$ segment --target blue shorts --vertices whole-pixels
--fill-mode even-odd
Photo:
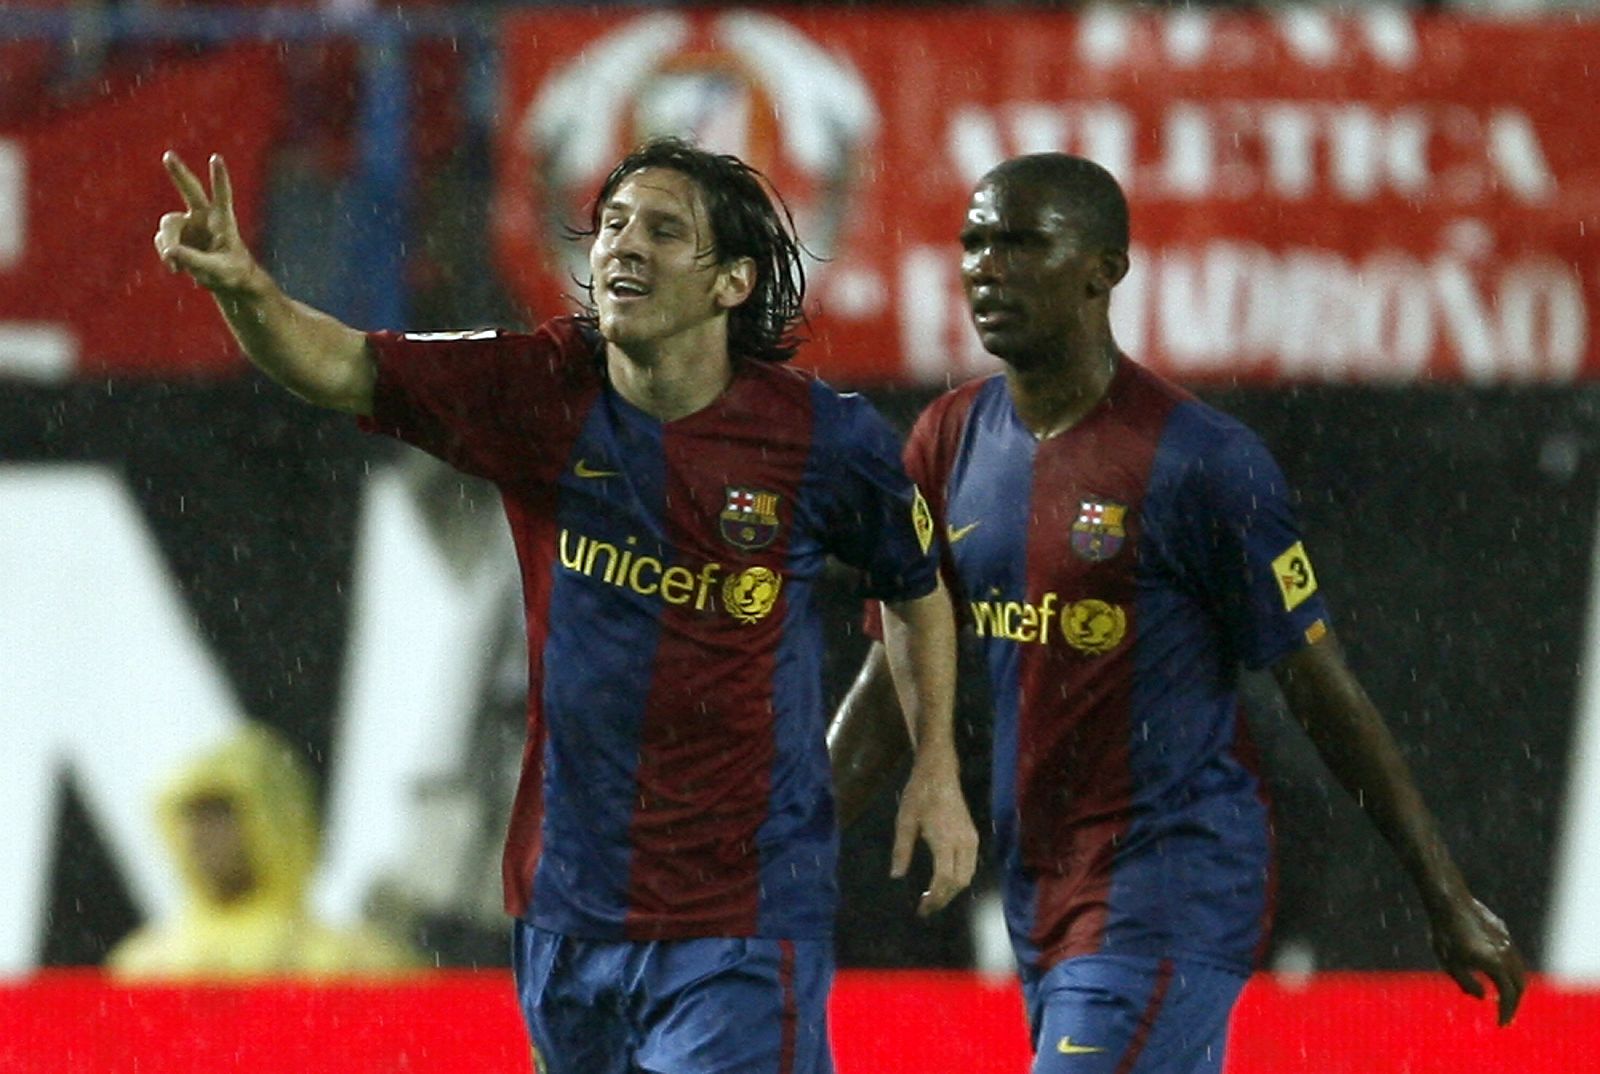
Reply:
[[[1066,959],[1041,976],[1023,972],[1023,989],[1035,1054],[1032,1074],[1220,1074],[1230,1014],[1247,977],[1208,963],[1168,958],[1092,955]]]
[[[520,1004],[533,1046],[537,1074],[820,1074],[833,1074],[826,1024],[827,999],[834,968],[833,948],[830,940],[783,940],[759,938],[715,938],[649,942],[614,942],[567,937],[517,921],[513,932],[513,963]]]

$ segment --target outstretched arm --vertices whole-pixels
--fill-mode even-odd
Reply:
[[[896,822],[891,876],[906,875],[918,837],[928,845],[934,872],[917,910],[923,917],[942,908],[970,883],[976,867],[977,834],[962,794],[953,720],[956,655],[954,618],[948,596],[942,585],[926,597],[884,605],[884,648],[901,709],[905,712],[914,752],[911,772],[903,793]]]
[[[1280,661],[1273,670],[1292,712],[1304,726],[1333,774],[1358,802],[1403,863],[1422,897],[1429,919],[1432,944],[1443,969],[1469,994],[1480,999],[1486,993],[1476,974],[1485,974],[1497,987],[1499,1024],[1507,1024],[1514,1016],[1525,985],[1525,966],[1502,921],[1472,896],[1412,778],[1387,725],[1348,666],[1332,633]]]
[[[162,216],[154,242],[162,262],[173,272],[185,272],[211,292],[229,326],[250,360],[288,389],[311,403],[352,413],[371,414],[376,371],[363,334],[332,317],[288,297],[257,262],[241,238],[233,206],[231,180],[220,155],[210,157],[210,194],[174,151],[163,155],[163,162],[187,209]]]

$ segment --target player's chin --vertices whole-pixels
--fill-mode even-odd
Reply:
[[[1015,359],[1027,353],[1028,349],[1026,341],[1019,332],[1011,328],[977,326],[977,334],[981,344],[988,353],[1010,364],[1016,364]]]
[[[637,312],[607,307],[603,305],[599,308],[597,321],[602,337],[611,343],[620,346],[648,342],[655,334],[647,318],[640,317]]]

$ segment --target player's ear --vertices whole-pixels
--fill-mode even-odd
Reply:
[[[752,258],[742,256],[720,267],[714,290],[715,301],[720,309],[732,309],[747,300],[754,290],[757,276],[756,264]]]
[[[1106,296],[1125,276],[1129,267],[1129,259],[1126,251],[1106,251],[1098,255],[1089,277],[1090,293],[1095,297]]]

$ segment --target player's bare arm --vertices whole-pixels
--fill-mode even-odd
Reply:
[[[363,333],[286,295],[253,256],[240,235],[234,208],[231,180],[221,155],[210,156],[210,192],[175,152],[167,151],[162,160],[185,205],[185,210],[162,215],[154,241],[158,255],[170,271],[186,273],[212,294],[230,328],[251,361],[292,392],[311,403],[351,413],[371,414],[376,373]]]
[[[912,745],[900,710],[883,643],[873,642],[856,677],[840,705],[828,731],[828,745],[840,826],[847,827],[855,822],[909,752]]]
[[[1505,1025],[1513,1018],[1524,989],[1526,972],[1522,958],[1502,921],[1473,897],[1414,782],[1390,730],[1345,661],[1338,642],[1331,633],[1280,662],[1273,670],[1293,713],[1305,727],[1333,774],[1356,799],[1400,858],[1418,888],[1429,916],[1432,944],[1442,966],[1464,991],[1478,999],[1486,994],[1478,973],[1490,978],[1497,990],[1499,1023]]]
[[[897,814],[890,875],[901,878],[908,871],[916,841],[920,836],[932,855],[933,874],[917,911],[922,917],[941,909],[970,884],[976,866],[977,834],[960,788],[959,762],[954,741],[955,624],[949,598],[941,584],[933,593],[921,598],[884,605],[884,645],[897,696],[904,711],[914,749],[912,767]]]

